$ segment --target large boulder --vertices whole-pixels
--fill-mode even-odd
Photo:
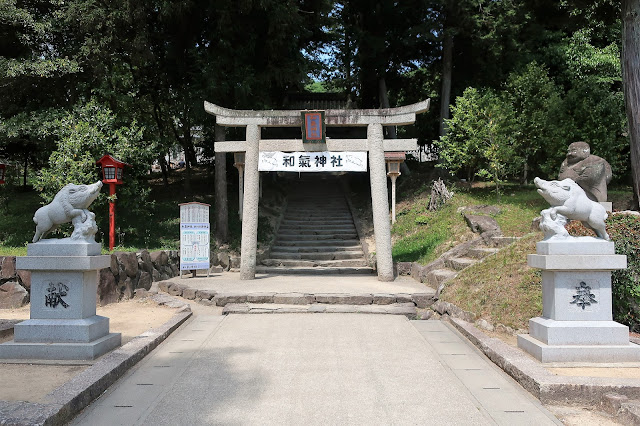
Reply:
[[[120,271],[119,265],[118,262],[117,257],[115,254],[111,254],[111,262],[110,267],[112,274],[116,277],[119,275]]]
[[[178,276],[180,271],[179,270],[178,266],[174,264],[170,264],[169,267],[171,271],[171,276],[173,277]]]
[[[140,259],[142,263],[142,270],[148,272],[150,275],[154,268],[151,257],[148,251],[146,249],[141,251],[140,255]]]
[[[474,233],[481,234],[487,232],[493,232],[500,231],[500,227],[494,218],[489,216],[480,215],[464,214],[464,217],[468,225]]]
[[[124,299],[131,299],[134,297],[135,287],[135,283],[133,278],[127,277],[125,281],[124,282],[122,290]]]
[[[31,284],[31,272],[26,270],[17,270],[17,275],[19,279],[19,283],[26,289],[30,292]]]
[[[152,283],[152,277],[150,273],[145,271],[142,271],[136,286],[138,288],[143,288],[148,291],[151,287]]]
[[[104,268],[99,271],[99,278],[97,299],[98,303],[102,306],[112,303],[117,303],[120,297],[120,292],[118,288],[117,282],[110,268]]]
[[[160,269],[160,267],[165,266],[168,264],[169,258],[168,254],[164,251],[155,251],[151,253],[150,254],[150,258],[156,269]]]
[[[121,253],[117,253],[118,260],[124,267],[125,272],[127,276],[133,278],[137,276],[138,272],[138,264],[137,257],[135,253],[123,252],[119,252]]]
[[[10,279],[16,277],[16,260],[15,256],[7,256],[0,258],[0,279]]]
[[[29,295],[26,289],[16,282],[6,282],[0,286],[0,309],[5,309],[18,308],[26,305],[29,301]]]

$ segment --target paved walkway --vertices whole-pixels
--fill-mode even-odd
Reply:
[[[313,425],[375,424],[392,425],[419,424],[477,424],[532,425],[559,424],[540,404],[483,357],[448,325],[438,321],[409,321],[405,317],[355,314],[288,314],[220,316],[198,309],[195,316],[75,419],[74,425],[206,425],[210,424]]]
[[[226,272],[221,274],[215,274],[210,277],[184,278],[175,277],[170,280],[199,290],[210,290],[220,293],[248,293],[265,292],[286,293],[290,292],[303,293],[334,293],[338,294],[379,293],[404,293],[409,294],[435,291],[410,277],[404,276],[399,277],[393,282],[382,282],[378,280],[376,275],[346,275],[342,276],[302,275],[274,275],[258,274],[254,280],[240,280],[239,273],[235,272]]]

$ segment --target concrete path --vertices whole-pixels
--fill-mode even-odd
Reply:
[[[73,425],[203,425],[214,424],[309,425],[380,424],[384,425],[437,424],[484,425],[488,424],[531,425],[560,424],[539,403],[485,359],[447,324],[437,321],[408,321],[405,317],[355,314],[310,314],[230,315],[225,317],[199,313],[75,419]]]
[[[368,293],[420,293],[433,290],[411,278],[406,276],[397,277],[393,282],[380,282],[375,275],[342,276],[284,275],[272,275],[258,274],[254,280],[240,280],[239,273],[226,272],[221,274],[214,274],[210,277],[183,278],[175,277],[168,281],[179,283],[200,290],[210,290],[220,293],[245,293],[266,292],[285,293],[289,292],[304,293],[343,293],[347,294]]]

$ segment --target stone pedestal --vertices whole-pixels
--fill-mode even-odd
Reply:
[[[614,243],[590,237],[574,238],[537,242],[537,254],[528,256],[528,265],[542,270],[543,304],[543,317],[532,318],[529,323],[529,335],[518,335],[518,346],[542,362],[584,362],[607,363],[640,361],[640,346],[629,342],[628,327],[613,321],[612,312],[611,271],[626,268],[626,256],[614,254]]]
[[[30,319],[14,325],[14,340],[0,345],[0,359],[48,359],[87,360],[96,358],[121,344],[121,335],[117,333],[109,333],[109,318],[96,315],[96,300],[98,280],[98,270],[110,266],[110,255],[100,255],[101,245],[97,243],[65,243],[60,240],[43,240],[37,243],[28,245],[27,256],[17,258],[17,269],[31,271],[31,290]]]
[[[612,213],[613,211],[613,209],[612,202],[599,202],[605,209],[608,213]]]

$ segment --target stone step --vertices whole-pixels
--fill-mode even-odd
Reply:
[[[426,277],[427,284],[432,286],[436,288],[441,284],[451,279],[455,278],[458,272],[447,268],[442,269],[437,269],[429,272]]]
[[[319,292],[313,293],[293,292],[257,291],[245,291],[239,290],[231,292],[198,289],[190,287],[186,284],[170,281],[165,281],[158,286],[161,293],[155,296],[173,299],[165,293],[169,292],[173,295],[200,302],[205,300],[210,303],[205,304],[223,307],[229,304],[257,303],[262,304],[276,304],[299,305],[317,304],[340,305],[385,305],[402,304],[408,306],[413,306],[424,309],[433,305],[437,301],[436,292],[432,289],[425,287],[419,292],[403,293],[379,293]],[[346,277],[341,279],[347,284]]]
[[[293,212],[297,211],[302,212],[316,212],[320,211],[325,212],[349,212],[350,210],[346,204],[339,205],[323,204],[318,203],[320,204],[288,205],[286,211],[289,212]]]
[[[344,240],[353,240],[359,238],[355,232],[349,233],[343,233],[337,234],[335,233],[318,235],[294,233],[288,234],[278,234],[276,241],[277,244],[281,244],[281,242],[286,241],[294,241],[298,244],[308,241],[315,240],[320,240],[329,241],[337,244],[337,241]]]
[[[256,266],[256,272],[259,273],[275,275],[372,275],[375,271],[370,267],[324,267],[320,268],[318,267],[278,267]]]
[[[483,259],[483,258],[496,253],[500,250],[498,248],[482,247],[475,247],[470,249],[469,250],[467,254],[467,255],[473,258],[478,259]]]
[[[321,267],[325,268],[342,267],[365,267],[367,264],[364,258],[355,259],[335,260],[303,260],[272,258],[262,260],[261,265],[273,267],[301,267],[314,268]]]
[[[334,260],[357,259],[364,260],[364,254],[362,250],[347,251],[329,252],[321,253],[323,252],[301,253],[289,253],[271,250],[270,259],[287,259],[292,260],[297,259],[306,260],[304,259],[313,260]]]
[[[322,226],[322,224],[329,223],[338,222],[335,224],[347,224],[353,227],[353,221],[351,215],[346,215],[342,217],[318,216],[291,216],[283,218],[283,222],[287,222],[292,221],[300,222],[304,221],[310,224],[317,224],[318,226]]]
[[[288,212],[284,214],[283,220],[294,220],[299,221],[312,220],[316,221],[327,220],[352,220],[352,216],[350,213],[340,212],[332,213],[334,212],[325,212],[317,210],[311,212]]]
[[[350,218],[346,219],[336,218],[327,218],[319,219],[317,218],[300,220],[302,219],[295,220],[287,218],[284,218],[281,223],[281,226],[288,225],[324,225],[324,224],[331,225],[353,225],[353,220]]]
[[[348,223],[340,224],[317,224],[296,224],[295,225],[289,224],[281,224],[279,230],[305,230],[303,231],[320,229],[327,230],[335,230],[339,231],[346,230],[353,231],[355,228],[353,223],[349,224]]]
[[[297,205],[301,206],[310,205],[322,205],[343,206],[347,205],[346,199],[342,198],[331,197],[318,194],[317,198],[311,199],[289,199],[288,205]]]
[[[490,241],[491,241],[491,245],[495,247],[502,248],[507,246],[517,241],[519,239],[516,237],[507,237],[501,236],[503,237],[492,237]]]
[[[431,306],[435,301],[435,291],[425,288],[425,292],[415,293],[312,293],[290,292],[286,293],[270,292],[247,292],[221,293],[197,290],[188,294],[194,297],[185,297],[192,300],[197,298],[210,300],[214,305],[222,307],[232,303],[288,304],[292,305],[319,304],[348,305],[387,305],[400,303],[412,305],[422,309]]]
[[[357,246],[361,248],[359,239],[326,240],[316,239],[303,239],[297,240],[293,238],[289,239],[282,239],[278,238],[272,247],[339,247],[353,247]]]
[[[452,258],[445,261],[445,265],[450,268],[456,271],[460,271],[464,269],[477,263],[477,259],[468,258],[464,257],[460,257],[456,258]]]
[[[357,251],[359,250],[361,254],[363,253],[360,245],[340,246],[288,246],[274,245],[271,249],[271,253],[327,253],[349,251]]]
[[[344,196],[340,194],[336,194],[333,190],[329,191],[318,188],[319,189],[315,189],[313,194],[308,196],[294,196],[289,199],[289,202],[316,202],[320,199],[335,202],[344,202],[345,200]]]
[[[299,204],[287,204],[287,211],[309,211],[313,210],[328,211],[349,211],[347,203],[335,204],[327,203],[329,204],[318,203],[314,204],[306,203],[303,204],[301,203]]]
[[[416,319],[417,315],[417,310],[413,303],[403,304],[381,305],[338,305],[316,304],[298,305],[276,304],[261,304],[244,303],[240,304],[228,304],[223,309],[222,315],[235,314],[266,314],[289,313],[355,313],[370,314],[403,315],[410,319]]]
[[[278,231],[278,235],[287,235],[291,234],[300,235],[329,235],[339,233],[355,233],[355,229],[352,225],[351,227],[343,227],[331,229],[281,229]]]

